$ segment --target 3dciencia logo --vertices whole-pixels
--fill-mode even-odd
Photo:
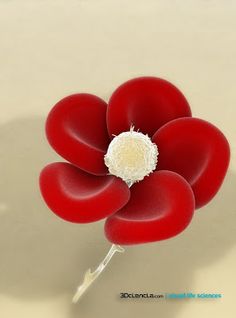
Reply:
[[[173,85],[165,80],[154,77],[141,77],[130,80],[118,87],[112,95],[108,103],[96,96],[82,93],[69,96],[58,102],[49,113],[46,123],[46,136],[53,149],[67,161],[48,164],[42,171],[40,177],[40,187],[43,198],[50,209],[64,220],[76,223],[86,223],[105,219],[104,233],[106,237],[113,245],[104,260],[93,273],[88,270],[74,300],[75,302],[103,270],[115,252],[123,252],[124,248],[119,246],[148,243],[171,238],[182,232],[191,222],[195,210],[207,204],[217,193],[223,181],[228,167],[230,155],[229,145],[224,135],[218,128],[206,121],[192,116],[189,104],[183,94]]]
[[[223,297],[224,296],[220,293],[194,293],[190,292],[186,293],[158,293],[135,293],[121,292],[120,294],[120,298],[127,299],[144,299],[148,298],[153,299],[218,299]]]

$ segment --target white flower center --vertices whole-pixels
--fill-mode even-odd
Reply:
[[[158,149],[156,145],[151,140],[148,136],[136,131],[131,127],[130,131],[124,132],[120,134],[113,139],[109,145],[107,152],[104,158],[105,163],[110,173],[111,174],[121,178],[130,186],[134,183],[141,180],[146,176],[147,176],[155,170],[157,163]]]

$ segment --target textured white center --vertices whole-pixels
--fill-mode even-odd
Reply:
[[[146,176],[153,172],[155,170],[157,163],[158,150],[156,144],[152,143],[151,139],[146,135],[139,132],[134,131],[133,127],[131,127],[130,131],[124,132],[120,134],[113,139],[109,145],[108,150],[104,158],[106,166],[108,167],[110,174],[114,175],[121,178],[130,186],[135,182],[142,180]]]

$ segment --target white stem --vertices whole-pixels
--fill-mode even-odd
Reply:
[[[77,291],[74,296],[72,300],[73,303],[76,303],[82,295],[94,281],[101,273],[105,268],[111,259],[113,255],[117,252],[119,252],[121,253],[125,251],[123,247],[119,246],[120,245],[113,244],[107,254],[103,260],[99,265],[94,272],[91,272],[91,271],[90,267],[85,273],[83,283],[78,287]]]

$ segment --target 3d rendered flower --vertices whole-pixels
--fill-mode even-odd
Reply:
[[[230,154],[228,142],[220,130],[208,122],[191,116],[189,104],[181,92],[169,82],[155,77],[139,77],[131,80],[121,85],[112,95],[108,103],[91,94],[77,94],[66,97],[57,103],[49,114],[46,124],[46,134],[50,144],[67,162],[59,162],[50,164],[43,169],[40,176],[40,188],[44,199],[50,209],[65,220],[77,223],[93,222],[105,218],[105,234],[108,240],[116,244],[127,245],[157,241],[173,237],[185,229],[191,220],[195,209],[203,206],[211,200],[220,188],[227,170]]]

